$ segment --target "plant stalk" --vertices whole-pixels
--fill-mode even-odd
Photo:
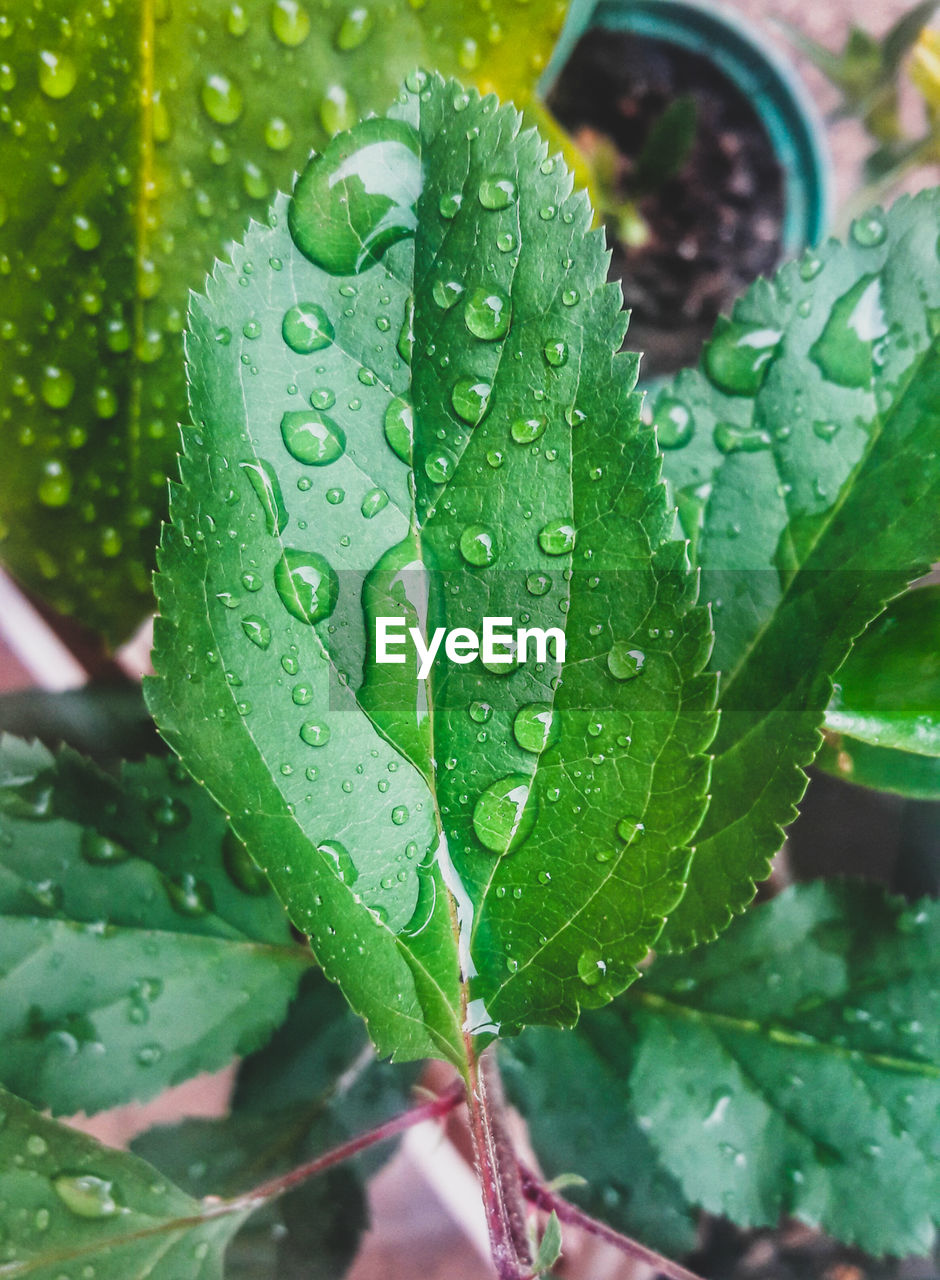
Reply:
[[[470,1065],[467,1088],[471,1137],[480,1180],[492,1254],[499,1280],[528,1280],[532,1275],[532,1259],[526,1226],[523,1190],[517,1159],[507,1131],[502,1085],[493,1053],[485,1052],[478,1058],[468,1053]]]

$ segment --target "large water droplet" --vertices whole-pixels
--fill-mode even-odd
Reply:
[[[55,508],[65,506],[70,498],[72,486],[72,474],[70,469],[65,463],[51,458],[43,464],[40,481],[37,492],[38,500],[45,506]]]
[[[482,525],[469,525],[462,531],[459,541],[459,548],[462,556],[469,564],[480,567],[487,566],[493,563],[496,558],[495,540],[491,530]]]
[[[442,448],[429,455],[425,462],[425,473],[432,482],[440,484],[445,483],[452,477],[457,466],[457,458],[448,450]]]
[[[347,849],[340,842],[331,840],[323,842],[317,846],[317,851],[324,856],[330,869],[344,885],[350,886],[355,883],[358,878],[358,872]]]
[[[397,341],[396,348],[399,354],[406,364],[410,364],[412,359],[414,343],[414,295],[409,295],[405,305],[405,311],[402,326]]]
[[[464,317],[467,328],[474,336],[482,340],[491,341],[503,338],[509,332],[511,317],[511,304],[507,295],[496,289],[477,288],[471,292],[465,305]]]
[[[887,225],[884,217],[880,210],[873,210],[853,220],[851,228],[851,234],[853,239],[859,246],[867,248],[877,247],[884,243],[887,235]]]
[[[543,434],[547,426],[547,418],[543,416],[533,416],[535,417],[521,418],[517,419],[511,424],[510,431],[512,437],[517,443],[524,444],[532,443]]]
[[[543,349],[544,356],[548,364],[553,367],[561,367],[567,362],[568,356],[568,348],[567,343],[559,339],[555,339],[547,342]]]
[[[645,654],[641,650],[629,647],[627,642],[617,641],[612,647],[608,654],[607,661],[608,670],[615,679],[623,681],[636,677],[642,670],[646,660]]]
[[[600,953],[593,949],[585,949],[578,958],[577,969],[579,977],[584,984],[591,987],[596,986],[606,977],[607,966]]]
[[[769,327],[743,323],[720,317],[716,325],[713,338],[706,344],[704,362],[706,374],[715,386],[731,395],[754,396],[762,385],[770,364],[782,337],[781,331]]]
[[[321,122],[328,135],[332,136],[352,128],[358,119],[358,109],[353,98],[343,84],[335,83],[327,87],[320,102],[319,113]]]
[[[422,933],[433,917],[437,898],[437,881],[433,853],[416,868],[418,887],[418,894],[413,914],[401,932],[408,937],[415,937]]]
[[[870,385],[876,365],[876,343],[887,334],[887,326],[882,306],[881,283],[878,275],[865,275],[850,290],[835,302],[821,335],[810,351],[810,355],[826,379],[838,385],[850,388],[863,388]]]
[[[516,184],[511,180],[507,178],[488,177],[481,181],[478,193],[479,200],[482,206],[489,210],[496,210],[506,208],[515,201],[517,194]]]
[[[346,13],[337,31],[334,42],[336,47],[339,51],[350,51],[360,46],[367,39],[374,27],[374,16],[367,7],[357,6]]]
[[[727,421],[719,421],[714,428],[713,437],[716,446],[723,454],[731,454],[737,452],[757,452],[770,448],[772,442],[768,432],[738,425]]]
[[[465,290],[461,282],[454,280],[436,280],[432,287],[432,297],[437,306],[444,310],[449,310],[456,302]]]
[[[547,555],[561,555],[572,551],[576,543],[576,531],[571,521],[566,519],[559,519],[548,522],[540,531],[538,535],[539,546]]]
[[[206,113],[215,123],[225,126],[233,124],[241,117],[244,104],[243,96],[240,88],[233,80],[221,73],[213,73],[206,77],[201,88],[201,100]]]
[[[108,866],[123,862],[131,856],[129,850],[123,845],[91,829],[83,829],[80,841],[80,852],[85,861],[93,865]]]
[[[323,349],[331,344],[335,337],[335,330],[326,312],[320,305],[310,302],[303,302],[294,305],[285,314],[282,324],[282,334],[285,341],[291,349],[299,354],[307,354]]]
[[[250,856],[245,846],[232,830],[228,829],[223,837],[222,846],[223,863],[227,873],[238,889],[251,896],[264,896],[270,892],[271,886],[267,877]]]
[[[119,1206],[113,1195],[113,1183],[93,1174],[83,1173],[81,1174],[61,1174],[52,1179],[53,1189],[67,1209],[76,1216],[87,1219],[100,1219],[111,1216],[118,1212]]]
[[[308,12],[297,0],[275,0],[271,13],[271,24],[274,35],[283,44],[289,47],[295,47],[301,44],[308,36],[311,24]]]
[[[413,410],[410,402],[401,397],[397,397],[390,402],[385,414],[384,425],[386,440],[398,458],[410,465],[412,457],[413,439]]]
[[[360,511],[364,518],[371,519],[387,507],[389,502],[389,496],[386,490],[380,487],[376,487],[367,492],[362,501]]]
[[[486,413],[492,388],[490,383],[477,376],[459,378],[452,388],[451,401],[454,410],[461,419],[472,426],[477,425]]]
[[[308,465],[323,466],[332,463],[343,454],[346,443],[346,437],[341,427],[327,414],[310,409],[285,412],[281,420],[281,432],[286,448],[296,460]]]
[[[265,650],[270,646],[272,636],[270,627],[264,618],[256,615],[248,615],[242,619],[241,624],[244,633],[250,641],[260,649]]]
[[[331,733],[329,726],[319,721],[308,721],[301,726],[300,733],[301,740],[310,746],[319,748],[325,746],[330,739]]]
[[[415,232],[417,221],[415,207],[422,185],[419,136],[406,122],[375,117],[357,124],[349,133],[334,138],[322,153],[308,164],[297,183],[288,211],[289,230],[298,248],[306,257],[332,274],[347,275],[359,272],[380,258],[393,243]]]
[[[277,537],[287,525],[289,518],[284,502],[279,480],[273,466],[263,458],[250,461],[244,461],[239,464],[249,481],[260,502],[265,515],[267,533]]]
[[[654,413],[654,424],[657,430],[657,438],[661,448],[672,449],[684,447],[693,438],[695,427],[694,419],[690,409],[683,401],[667,394],[660,397],[656,403]]]
[[[531,792],[531,778],[522,774],[510,774],[488,787],[480,796],[475,805],[472,820],[474,831],[481,844],[492,852],[501,854],[518,848],[530,834],[536,819],[536,804]]]
[[[66,369],[51,365],[45,367],[40,388],[40,392],[47,405],[54,409],[64,409],[70,404],[75,390],[75,379],[71,372]]]
[[[39,83],[41,91],[48,97],[56,100],[66,98],[74,89],[77,79],[77,70],[73,61],[68,55],[45,50],[39,53]]]
[[[330,615],[335,607],[339,589],[339,583],[335,572],[326,560],[316,553],[286,548],[275,568],[275,587],[284,606],[292,616],[305,623],[313,624]]]
[[[538,754],[552,746],[557,742],[560,735],[560,723],[550,703],[542,702],[534,702],[522,706],[516,714],[513,724],[513,734],[519,746],[525,751]]]

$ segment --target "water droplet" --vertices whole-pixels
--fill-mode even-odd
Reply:
[[[148,811],[151,822],[158,828],[166,830],[179,830],[185,828],[191,820],[191,814],[187,805],[175,796],[166,795],[158,798],[151,804]]]
[[[408,91],[414,94],[419,94],[426,88],[428,81],[428,74],[423,70],[419,68],[411,71],[406,77],[405,84]]]
[[[37,491],[37,497],[44,506],[55,508],[66,506],[70,498],[72,486],[72,472],[66,464],[53,458],[43,464],[40,481]]]
[[[561,340],[551,340],[545,344],[543,350],[544,356],[548,364],[553,367],[561,367],[567,362],[568,356],[568,348],[566,343]]]
[[[32,1134],[27,1137],[26,1147],[27,1151],[31,1156],[38,1157],[45,1155],[48,1151],[48,1144],[44,1138],[38,1134]]]
[[[410,815],[408,808],[402,804],[394,807],[391,813],[391,819],[393,823],[398,826],[404,825],[409,819]]]
[[[330,869],[344,885],[350,886],[355,883],[358,878],[358,872],[347,849],[339,841],[325,841],[317,846],[317,851],[326,857]]]
[[[344,17],[337,31],[334,42],[336,48],[340,51],[350,51],[360,46],[367,39],[374,27],[374,19],[370,10],[366,7],[358,6],[349,11]]]
[[[213,73],[206,77],[201,88],[201,100],[206,113],[215,123],[225,126],[233,124],[241,117],[244,104],[242,92],[233,80],[221,73]]]
[[[840,386],[851,388],[863,388],[870,385],[875,369],[876,343],[887,334],[887,326],[882,306],[881,283],[878,275],[866,275],[834,303],[828,320],[819,338],[810,350],[810,355],[826,379]]]
[[[487,566],[493,563],[496,558],[496,553],[492,531],[481,525],[469,525],[462,531],[459,541],[459,548],[462,556],[469,564],[480,567]]]
[[[389,496],[385,489],[378,487],[369,491],[363,498],[360,509],[363,516],[367,519],[371,519],[383,510],[389,504]]]
[[[516,240],[514,234],[508,231],[502,231],[497,235],[496,242],[497,247],[500,252],[510,252],[516,248]]]
[[[713,437],[716,446],[724,455],[739,452],[758,452],[771,447],[771,438],[767,432],[737,425],[731,422],[719,421],[714,428]]]
[[[510,431],[512,437],[517,443],[524,444],[532,443],[541,436],[547,427],[548,421],[544,416],[515,419],[511,426]]]
[[[238,2],[230,4],[226,14],[226,28],[233,37],[239,38],[245,34],[250,26],[248,16],[243,6]]]
[[[98,866],[107,866],[116,864],[124,861],[131,856],[129,850],[123,845],[91,829],[83,829],[80,841],[80,854],[88,863]]]
[[[465,305],[464,316],[467,329],[476,337],[485,341],[494,341],[502,338],[509,332],[511,317],[511,305],[508,296],[496,289],[477,288],[471,292]]]
[[[309,397],[309,402],[315,409],[322,410],[326,410],[332,408],[336,401],[335,393],[329,388],[323,387],[313,389]]]
[[[879,246],[884,243],[887,235],[887,226],[883,215],[880,210],[872,210],[854,220],[851,227],[852,238],[860,247],[871,248]]]
[[[352,128],[358,119],[358,109],[353,98],[342,84],[335,83],[327,87],[320,102],[319,113],[322,126],[331,137]]]
[[[275,587],[282,602],[289,613],[300,621],[311,625],[330,615],[335,607],[339,589],[338,579],[333,569],[324,558],[316,553],[286,548],[275,569]]]
[[[632,818],[625,817],[618,822],[616,830],[618,837],[627,843],[632,842],[634,838],[645,830],[644,824]]]
[[[540,207],[539,216],[542,220],[547,221],[553,220],[557,213],[557,207],[551,204]]]
[[[537,596],[541,596],[547,593],[551,587],[551,579],[548,575],[541,573],[532,573],[527,576],[526,581],[526,590],[532,595]]]
[[[488,721],[492,714],[492,706],[486,702],[480,701],[474,701],[469,705],[468,712],[471,718],[477,723],[484,723]]]
[[[282,321],[282,333],[284,340],[291,349],[299,354],[307,354],[323,349],[331,344],[335,337],[335,330],[325,310],[316,303],[306,302],[296,304],[287,311]]]
[[[837,435],[841,428],[841,423],[834,421],[826,421],[820,420],[813,423],[813,432],[819,438],[827,442],[832,440]]]
[[[417,223],[415,207],[422,185],[419,138],[415,130],[403,121],[373,117],[358,124],[349,133],[335,137],[321,154],[310,161],[298,181],[289,208],[288,220],[291,234],[299,250],[315,264],[338,276],[359,272],[380,258],[393,243],[414,233]]]
[[[313,689],[305,683],[301,683],[294,686],[292,690],[292,699],[295,704],[300,706],[307,705],[313,700]]]
[[[695,428],[694,418],[688,406],[678,398],[668,395],[662,395],[656,402],[653,421],[657,431],[657,438],[661,447],[667,449],[681,448],[688,444],[693,437]]]
[[[41,91],[48,97],[57,100],[67,97],[73,90],[77,81],[77,69],[69,55],[44,50],[39,53],[39,83]]]
[[[429,455],[425,462],[425,473],[432,482],[441,484],[446,482],[452,477],[457,466],[457,459],[448,449],[441,449]]]
[[[481,205],[488,210],[496,210],[503,209],[511,205],[517,199],[517,188],[515,183],[508,178],[488,177],[481,181],[478,192],[478,197]]]
[[[619,641],[614,643],[608,654],[607,661],[608,670],[615,679],[623,681],[636,677],[642,670],[646,660],[645,654],[641,650],[629,648],[627,642]]]
[[[251,461],[244,461],[238,464],[247,477],[260,502],[265,515],[267,533],[277,537],[287,525],[289,517],[283,501],[283,496],[277,475],[272,465],[264,459],[258,459]]]
[[[474,831],[481,844],[492,852],[501,854],[512,851],[521,845],[531,832],[536,820],[536,806],[531,793],[531,777],[521,774],[510,774],[488,787],[480,796],[474,808],[472,822]]]
[[[339,425],[328,415],[311,410],[299,410],[285,412],[280,423],[283,441],[290,454],[298,461],[307,465],[324,466],[333,462],[341,456],[346,446],[346,437]]]
[[[754,396],[762,385],[782,337],[781,331],[764,326],[748,324],[719,317],[712,339],[706,344],[704,360],[705,372],[715,386],[731,395]]]
[[[264,896],[270,892],[271,886],[266,876],[253,860],[244,844],[231,829],[227,829],[223,837],[222,844],[222,852],[223,864],[228,875],[237,888],[251,896]]]
[[[461,419],[472,426],[477,425],[486,413],[492,388],[490,383],[476,376],[460,378],[454,385],[451,392],[451,402],[454,410]]]
[[[432,287],[432,297],[437,306],[444,310],[448,310],[453,306],[464,291],[464,286],[458,281],[445,281],[437,280]]]
[[[569,308],[577,304],[580,300],[580,294],[577,289],[571,288],[563,291],[562,296],[562,303]]]
[[[803,281],[808,282],[816,278],[822,269],[823,265],[822,260],[814,253],[810,250],[807,250],[800,264],[799,273]]]
[[[345,489],[334,487],[327,490],[325,496],[328,503],[334,506],[340,505],[345,499]]]
[[[53,366],[46,366],[44,370],[40,390],[43,399],[50,408],[57,409],[65,409],[71,401],[75,388],[75,378],[68,370]]]
[[[560,735],[560,723],[550,703],[542,702],[534,702],[522,706],[516,714],[513,724],[513,734],[519,746],[525,751],[538,754],[552,746],[557,742]]]
[[[443,195],[439,202],[439,211],[441,216],[449,220],[455,217],[461,206],[463,198],[460,193],[452,193]]]
[[[255,615],[248,615],[242,619],[241,624],[244,633],[250,641],[260,649],[265,650],[271,645],[271,632],[270,627],[263,617]]]
[[[162,1059],[164,1051],[161,1045],[155,1043],[151,1043],[142,1047],[136,1055],[136,1059],[139,1065],[144,1066],[151,1066],[156,1064]]]
[[[271,13],[271,24],[274,35],[285,46],[296,47],[306,39],[310,31],[310,18],[306,9],[295,0],[275,0]]]
[[[389,445],[400,460],[410,465],[412,457],[413,439],[413,410],[409,401],[401,397],[397,397],[390,402],[386,411],[384,422],[385,437]]]
[[[61,1174],[52,1179],[52,1186],[59,1198],[69,1211],[78,1217],[86,1219],[99,1219],[111,1216],[118,1212],[119,1207],[113,1195],[113,1183],[93,1174],[83,1173],[81,1174]]]
[[[578,958],[577,965],[578,976],[583,983],[590,987],[597,986],[606,977],[607,966],[600,953],[593,949],[585,949]]]
[[[329,728],[326,724],[316,721],[310,721],[303,724],[300,729],[300,737],[307,745],[318,748],[326,745],[330,739],[331,733]]]
[[[74,214],[72,220],[72,237],[77,247],[85,251],[91,251],[97,248],[101,242],[102,234],[99,226],[83,214]]]
[[[209,913],[213,908],[214,903],[212,889],[207,882],[199,879],[191,873],[185,872],[175,879],[167,880],[166,889],[172,908],[185,917],[201,917]]]
[[[576,531],[572,523],[564,518],[548,522],[539,532],[538,541],[541,548],[547,555],[561,555],[573,551],[576,543]]]

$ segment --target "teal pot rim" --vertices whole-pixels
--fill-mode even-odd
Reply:
[[[754,24],[729,10],[701,0],[572,0],[566,21],[540,85],[543,97],[550,89],[583,33],[595,26],[666,41],[708,58],[756,107],[784,173],[786,198],[782,239],[783,257],[792,257],[822,240],[829,230],[832,201],[831,168],[824,128],[815,106],[797,72]]]

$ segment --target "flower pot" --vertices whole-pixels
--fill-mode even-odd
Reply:
[[[718,311],[725,311],[751,275],[769,273],[779,261],[818,241],[827,230],[830,201],[829,167],[823,131],[814,106],[792,68],[754,27],[735,14],[695,0],[573,0],[566,23],[540,87],[549,104],[576,139],[586,118],[575,101],[580,93],[589,116],[588,131],[617,133],[616,146],[623,152],[623,112],[647,109],[632,102],[625,109],[618,74],[627,88],[632,83],[629,63],[656,78],[660,64],[670,62],[656,91],[688,92],[693,101],[703,84],[706,98],[727,94],[730,115],[722,118],[720,143],[736,126],[725,121],[750,116],[744,150],[750,149],[751,167],[738,182],[754,188],[755,218],[774,219],[774,239],[763,248],[756,256],[732,243],[723,251],[732,268],[723,296],[718,288],[699,313],[687,317],[682,303],[700,285],[672,280],[673,301],[664,303],[664,315],[649,329],[642,304],[642,291],[655,290],[655,282],[643,282],[639,303],[628,286],[650,266],[642,242],[620,257],[615,243],[614,270],[626,283],[627,303],[634,309],[634,332],[628,344],[646,349],[645,373],[663,373],[692,362]],[[662,196],[664,213],[671,216],[684,199],[691,208],[684,216],[708,218],[711,180],[719,166],[705,154],[690,163],[691,172],[680,172]],[[605,110],[599,99],[605,92],[612,95],[610,132],[596,122]],[[654,201],[647,219],[654,242],[667,219],[658,218]],[[735,218],[751,216],[741,202],[731,196]],[[681,191],[682,181],[702,188],[704,200],[696,190]],[[707,105],[697,127],[710,128]],[[761,167],[764,157],[773,167],[773,174]],[[598,63],[598,74],[593,76],[591,59]],[[617,70],[621,55],[625,70]]]

